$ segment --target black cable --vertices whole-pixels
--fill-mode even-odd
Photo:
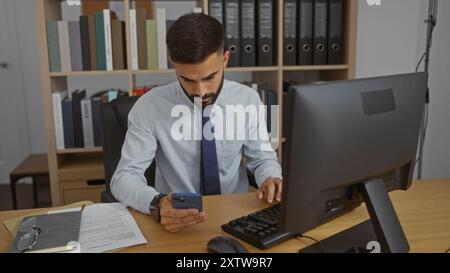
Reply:
[[[416,74],[418,71],[420,66],[424,59],[426,55],[426,53],[423,53],[423,54],[418,63],[415,70]]]
[[[418,178],[421,179],[422,177],[423,150],[424,150],[425,141],[428,127],[429,118],[428,95],[429,89],[427,89],[427,102],[425,106],[425,111],[424,115],[423,126],[421,129],[419,141],[419,146],[418,157],[416,160],[414,166],[419,162],[418,173]],[[425,65],[425,69],[426,71],[428,67],[427,62],[430,62],[429,57],[427,54],[432,46],[433,42],[433,33],[435,29],[436,22],[430,21],[426,22],[432,24],[431,30],[427,38],[427,48],[425,52],[420,59],[416,67],[416,72],[418,72],[419,68],[425,57],[427,57]]]
[[[319,243],[321,242],[316,239],[312,237],[308,236],[301,235],[298,237],[296,238],[304,238],[309,239],[313,241],[318,244],[321,244]]]
[[[450,248],[444,252],[445,253],[449,253],[450,252]]]
[[[300,238],[304,238],[314,241],[320,249],[321,249],[322,253],[326,253],[326,252],[322,247],[319,240],[316,239],[312,237],[303,235],[300,235],[296,238],[299,240]]]
[[[419,60],[419,61],[416,67],[415,72],[418,72],[421,64],[422,64],[423,61],[427,54],[427,49],[423,54]],[[427,38],[429,41],[430,48],[432,46],[433,42],[433,35],[432,37],[435,28],[434,26],[431,30],[431,31],[428,37]]]

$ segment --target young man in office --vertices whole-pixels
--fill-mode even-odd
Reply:
[[[262,141],[256,140],[233,141],[208,139],[203,136],[200,140],[176,140],[172,134],[174,119],[171,115],[174,108],[181,105],[194,109],[194,101],[200,101],[203,107],[212,106],[225,109],[228,105],[257,106],[262,104],[257,92],[246,86],[224,79],[224,72],[231,54],[224,50],[224,29],[218,21],[206,15],[200,14],[190,14],[182,17],[173,24],[166,35],[170,58],[176,72],[178,82],[156,88],[139,100],[129,114],[129,127],[122,150],[122,156],[111,182],[111,190],[116,199],[127,205],[144,213],[150,213],[170,232],[177,232],[207,220],[206,213],[194,209],[178,210],[172,207],[171,192],[199,192],[204,195],[225,194],[243,192],[248,192],[249,186],[245,168],[241,163],[242,153],[246,156],[248,169],[254,174],[259,188],[256,193],[257,198],[268,202],[281,201],[282,185],[281,169],[273,148],[261,149]],[[157,164],[155,188],[148,186],[144,175],[145,171],[155,158]],[[202,120],[204,126],[213,119],[207,114],[203,113]]]

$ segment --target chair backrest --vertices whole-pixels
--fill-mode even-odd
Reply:
[[[104,165],[105,173],[106,191],[102,193],[102,202],[106,203],[111,202],[118,202],[111,193],[110,188],[110,183],[121,157],[121,152],[127,131],[128,127],[128,115],[132,108],[139,98],[137,97],[121,97],[108,104],[103,104],[101,109],[103,132],[103,143]],[[156,165],[154,160],[152,164],[145,173],[148,185],[154,186],[155,176],[155,169]]]

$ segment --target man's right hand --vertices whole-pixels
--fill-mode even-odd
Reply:
[[[161,225],[168,231],[174,233],[188,228],[192,226],[203,222],[207,220],[207,216],[205,212],[200,212],[196,209],[174,209],[172,205],[172,193],[161,199],[160,204],[160,209]]]

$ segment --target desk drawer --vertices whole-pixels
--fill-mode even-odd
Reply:
[[[81,201],[91,201],[95,203],[101,203],[101,193],[106,190],[105,185],[98,185],[98,183],[93,183],[86,181],[72,181],[70,182],[64,182],[60,183],[60,189],[62,197],[62,201],[65,205],[75,203]]]

